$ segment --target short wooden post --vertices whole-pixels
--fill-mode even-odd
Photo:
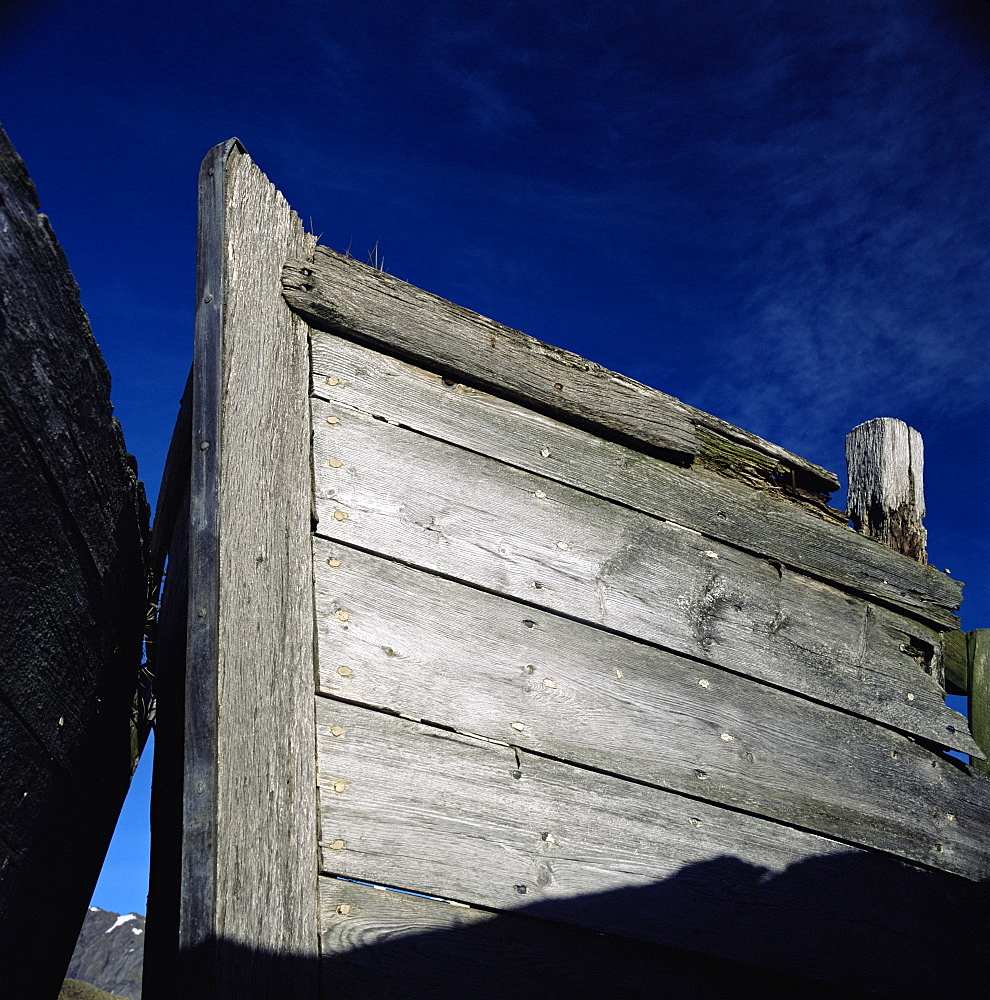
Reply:
[[[969,665],[969,717],[971,734],[976,742],[986,754],[990,757],[990,629],[978,629],[967,632],[967,638]],[[990,774],[990,761],[973,759],[971,765]]]
[[[856,530],[921,563],[927,563],[926,532],[922,524],[925,513],[923,489],[923,443],[920,433],[900,420],[885,417],[868,421],[855,427],[846,438],[846,454],[849,484],[848,497],[848,514]]]

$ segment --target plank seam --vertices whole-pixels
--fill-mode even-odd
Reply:
[[[677,521],[633,505],[620,499],[594,491],[545,472],[535,472],[531,469],[436,435],[399,420],[394,420],[350,404],[335,400],[314,390],[310,397],[340,409],[357,413],[401,428],[424,438],[497,463],[502,466],[541,478],[640,515],[690,531],[742,553],[766,561],[769,556],[729,538],[684,525]],[[860,590],[836,580],[793,565],[778,559],[783,567],[796,574],[825,584],[841,592],[879,605],[935,631],[944,631],[944,621],[934,617],[927,617],[919,609],[897,604],[890,600],[865,590]],[[933,602],[947,614],[951,614],[959,607]]]
[[[500,742],[490,738],[464,732],[450,725],[421,718],[418,724],[455,735],[464,736],[515,751],[521,769],[520,754],[526,754],[580,770],[628,782],[637,786],[649,788],[733,813],[743,815],[864,851],[930,871],[971,882],[975,881],[957,873],[891,851],[887,851],[811,827],[789,822],[738,806],[705,797],[594,765],[571,760],[542,751]],[[321,690],[317,696],[332,701],[377,712],[384,715],[411,721],[409,717],[389,708],[325,693]],[[956,758],[946,757],[957,765],[963,766]],[[326,846],[321,837],[320,847]]]
[[[813,697],[809,695],[730,668],[722,664],[713,663],[690,653],[675,649],[598,623],[594,623],[558,610],[550,610],[541,605],[530,603],[519,597],[507,594],[368,548],[336,539],[317,530],[313,534],[326,542],[394,563],[516,604],[555,617],[571,621],[583,626],[593,628],[631,642],[667,653],[752,682],[757,684],[873,724],[906,737],[928,749],[933,745],[946,746],[933,738],[926,738],[877,719]],[[889,674],[862,665],[863,669],[888,679]],[[955,764],[963,764],[957,759],[940,753],[940,757]],[[959,730],[965,734],[969,731],[964,728]]]

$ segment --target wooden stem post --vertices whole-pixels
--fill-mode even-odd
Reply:
[[[921,563],[927,563],[926,532],[922,524],[925,513],[923,489],[923,442],[920,434],[901,420],[885,417],[868,421],[855,427],[846,438],[846,454],[849,484],[848,514],[856,530]]]

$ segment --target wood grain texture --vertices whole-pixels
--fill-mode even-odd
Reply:
[[[731,669],[966,752],[974,750],[963,718],[945,706],[941,690],[914,658],[934,649],[932,633],[885,610],[807,577],[680,527],[360,413],[314,400],[314,467],[319,534]]]
[[[325,1000],[341,995],[381,997],[400,996],[407,1000],[446,1000],[452,996],[484,1000],[596,1000],[617,995],[635,1000],[686,1000],[698,997],[757,996],[771,1000],[835,1000],[835,986],[773,973],[766,969],[598,933],[548,919],[528,917],[524,911],[498,913],[400,893],[321,876],[320,883]],[[842,992],[850,1000],[866,994]]]
[[[882,984],[913,997],[931,997],[933,951],[945,955],[939,931],[917,914],[942,911],[969,915],[973,900],[986,894],[971,883],[708,804],[487,742],[338,702],[317,699],[325,874],[384,884],[499,910],[526,908],[527,913],[595,930],[817,977],[827,977],[870,988],[881,974],[897,977]]]
[[[532,629],[533,608],[316,538],[314,560],[321,692],[362,704],[377,707],[677,791],[902,856],[977,880],[990,874],[986,829],[990,826],[990,786],[895,732],[736,675],[541,611]]]
[[[958,620],[952,612],[961,602],[961,585],[933,567],[920,564],[864,536],[761,489],[751,488],[696,466],[688,470],[579,429],[517,404],[462,384],[449,385],[450,379],[325,332],[314,331],[312,341],[314,394],[328,402],[372,413],[429,435],[665,519],[809,573],[922,618],[938,630],[956,627]]]
[[[193,406],[189,636],[186,706],[185,802],[181,950],[188,958],[183,996],[264,996],[283,991],[297,997],[315,996],[316,913],[315,810],[312,696],[314,674],[311,575],[307,333],[305,325],[286,308],[279,293],[282,261],[310,252],[312,242],[283,199],[234,140],[213,150],[204,162],[201,177],[199,280]]]
[[[830,492],[839,486],[834,476],[819,467],[660,392],[558,348],[548,345],[320,246],[313,257],[287,264],[283,280],[285,300],[314,327],[345,335],[440,368],[443,373],[605,433],[688,458],[701,453],[704,442],[696,427],[772,462],[775,470],[794,474],[810,490]]]
[[[147,606],[147,503],[110,404],[108,373],[80,303],[79,291],[24,165],[0,129],[0,452],[3,457],[0,497],[0,627],[5,651],[0,665],[0,725],[7,729],[0,775],[5,831],[0,840],[0,929],[4,943],[3,984],[11,995],[56,994],[82,923],[146,729],[132,720]],[[88,802],[86,816],[78,816],[81,802]]]
[[[857,425],[845,439],[849,482],[848,503],[850,517],[856,529],[905,555],[922,563],[926,562],[926,532],[922,524],[925,513],[923,482],[923,442],[920,434],[902,421],[891,418],[879,418]]]

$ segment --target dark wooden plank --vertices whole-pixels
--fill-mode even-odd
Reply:
[[[961,585],[933,567],[919,564],[829,518],[815,517],[808,509],[696,466],[688,469],[654,458],[464,384],[449,385],[450,379],[325,332],[314,331],[312,341],[314,393],[328,402],[370,412],[441,439],[677,523],[874,598],[923,618],[938,630],[958,625],[953,611],[961,601]]]
[[[279,294],[281,263],[309,252],[313,242],[286,203],[235,140],[215,148],[204,162],[200,179],[200,247],[193,403],[189,573],[190,593],[186,707],[185,802],[181,950],[186,960],[183,996],[315,996],[317,952],[313,717],[313,628],[311,578],[307,327],[287,309]]]
[[[818,581],[683,528],[368,416],[314,400],[314,466],[320,534],[761,679],[965,752],[975,751],[963,718],[945,706],[941,688],[917,665],[916,652],[935,648],[926,629]]]
[[[706,446],[714,459],[719,456],[719,443],[748,453],[755,470],[792,473],[812,490],[830,492],[839,486],[834,474],[660,392],[561,349],[548,345],[320,246],[312,257],[287,264],[283,281],[286,301],[314,327],[345,335],[439,367],[446,374],[592,428],[687,458],[699,454]]]
[[[594,1000],[617,995],[635,1000],[693,1000],[697,997],[757,996],[771,1000],[836,1000],[836,986],[775,973],[749,965],[588,931],[556,921],[526,916],[526,909],[501,914],[326,877],[320,879],[325,1000],[344,995],[379,997],[400,996],[406,1000],[446,1000],[454,996],[482,1000]],[[867,995],[843,991],[846,1000]]]
[[[868,722],[716,668],[654,649],[546,612],[539,613],[539,628],[526,628],[532,608],[317,538],[314,547],[320,686],[323,692],[671,789],[905,857],[978,880],[990,872],[990,783],[970,776],[908,738]]]
[[[0,628],[5,650],[0,666],[1,739],[0,798],[4,805],[6,864],[0,863],[0,933],[4,942],[3,988],[13,996],[56,992],[94,887],[146,728],[132,717],[147,608],[147,504],[109,400],[109,376],[79,301],[79,292],[22,161],[0,129],[0,450],[4,464],[0,485]]]
[[[868,421],[855,427],[846,438],[846,451],[849,482],[848,503],[850,517],[856,529],[895,550],[922,563],[926,562],[926,532],[922,524],[925,513],[923,485],[923,442],[919,432],[898,419],[886,417]]]
[[[599,931],[855,985],[900,991],[904,996],[931,997],[933,955],[948,957],[942,933],[918,914],[940,912],[969,917],[985,888],[760,819],[484,741],[338,702],[317,699],[324,873],[374,882],[500,910],[526,909],[527,913]]]

